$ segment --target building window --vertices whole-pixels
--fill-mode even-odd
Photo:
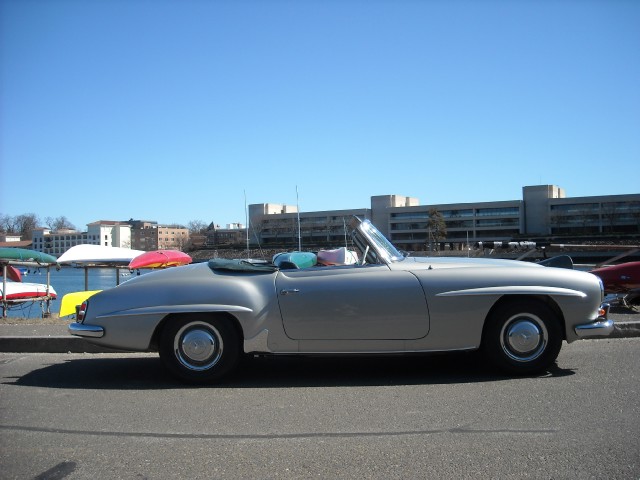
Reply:
[[[504,218],[502,219],[490,219],[486,220],[482,219],[477,220],[477,227],[500,227],[519,226],[519,219],[515,218]]]
[[[503,207],[501,208],[481,208],[477,209],[477,216],[516,216],[520,213],[518,207]]]
[[[422,211],[417,212],[411,212],[391,213],[391,219],[401,219],[405,220],[414,219],[425,219],[429,218],[428,212]]]
[[[469,217],[473,217],[474,215],[473,209],[456,209],[454,210],[439,210],[439,213],[446,219],[450,218]]]

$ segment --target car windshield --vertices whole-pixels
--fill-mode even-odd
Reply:
[[[354,221],[354,241],[362,251],[363,255],[368,263],[389,263],[401,261],[404,257],[372,223],[368,220],[361,220],[355,216]]]

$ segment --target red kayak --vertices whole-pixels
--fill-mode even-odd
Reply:
[[[6,265],[7,271],[7,278],[8,278],[16,282],[22,282],[22,276],[20,271],[16,268],[10,265]],[[3,269],[4,268],[0,267],[0,277],[3,276]]]
[[[623,293],[640,288],[640,261],[638,262],[630,262],[612,266],[595,269],[589,272],[600,277],[604,285],[606,293]]]
[[[192,259],[189,255],[177,250],[158,250],[156,251],[146,252],[134,258],[129,264],[129,269],[132,270],[144,268],[162,268],[185,265],[191,263]]]

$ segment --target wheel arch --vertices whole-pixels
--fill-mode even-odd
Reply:
[[[563,339],[566,340],[565,318],[561,309],[555,300],[550,295],[526,295],[520,294],[518,295],[503,295],[496,301],[488,312],[484,320],[482,335],[482,341],[484,341],[486,330],[490,320],[496,311],[504,307],[505,305],[533,301],[543,304],[551,309],[556,315],[560,323]]]
[[[179,313],[171,313],[167,315],[159,322],[154,331],[150,343],[150,349],[157,351],[159,347],[159,343],[161,334],[166,325],[173,319],[188,316],[213,319],[214,318],[225,319],[233,326],[241,343],[244,339],[244,334],[239,321],[231,312],[192,312],[186,311]]]

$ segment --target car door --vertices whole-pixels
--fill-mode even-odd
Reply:
[[[278,273],[276,280],[277,294],[285,332],[291,339],[306,340],[349,340],[416,339],[424,337],[429,332],[429,318],[425,295],[420,283],[414,275],[405,271],[392,271],[385,265],[366,265],[362,266],[318,267],[302,270],[285,270]]]

